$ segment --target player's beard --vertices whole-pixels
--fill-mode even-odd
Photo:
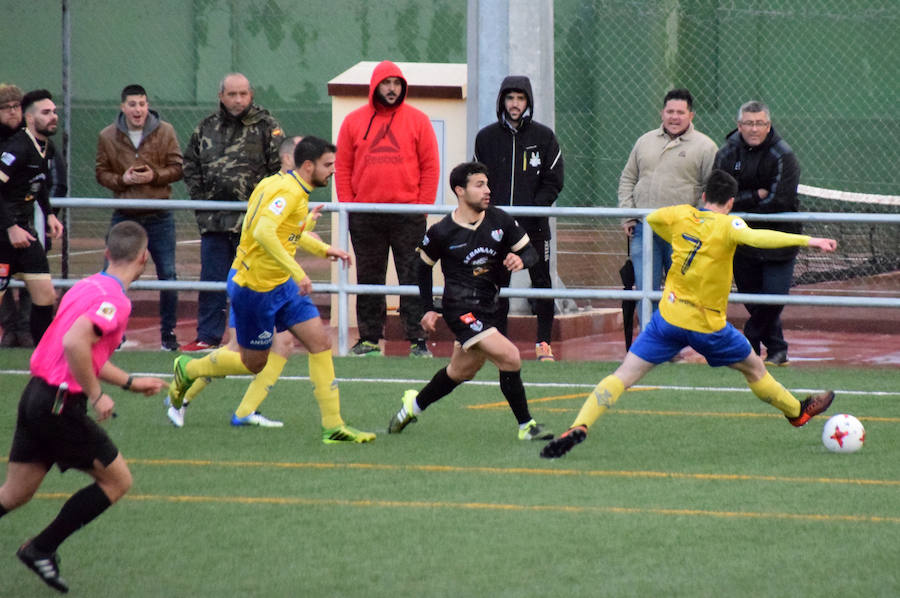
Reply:
[[[313,180],[311,182],[314,187],[327,187],[331,176],[330,174],[323,179],[312,176]]]
[[[475,212],[480,214],[485,211],[490,204],[489,199],[487,205],[483,204],[484,198],[481,198],[477,200],[465,200],[466,205]]]
[[[54,136],[58,128],[57,124],[53,124],[51,129],[49,125],[44,128],[36,128],[35,131],[45,137]]]

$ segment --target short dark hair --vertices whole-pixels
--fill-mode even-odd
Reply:
[[[469,177],[474,174],[480,174],[489,175],[488,167],[484,164],[479,162],[464,162],[453,168],[449,176],[449,181],[451,188],[455,195],[455,188],[458,186],[465,188],[467,185]]]
[[[121,96],[121,101],[125,102],[127,96],[147,96],[147,92],[141,85],[137,84],[129,84],[122,89]]]
[[[299,136],[290,136],[286,135],[284,139],[279,146],[279,156],[289,154],[293,157],[294,152],[296,145],[300,142],[295,143],[294,140]]]
[[[294,159],[295,167],[298,168],[307,160],[314,162],[318,160],[323,154],[330,152],[336,152],[336,146],[324,139],[313,136],[305,136],[297,145],[294,150]]]
[[[729,199],[734,198],[738,190],[738,182],[727,172],[720,169],[713,169],[706,183],[705,190],[705,201],[718,205],[725,205]]]
[[[682,88],[677,88],[669,91],[665,96],[663,104],[663,108],[669,100],[683,100],[687,102],[688,109],[692,111],[693,97],[689,90]]]
[[[110,262],[133,262],[147,246],[147,234],[144,228],[136,222],[128,220],[120,222],[111,228],[107,236],[106,245]]]
[[[21,100],[21,107],[24,113],[30,106],[36,102],[49,99],[52,100],[52,95],[47,89],[38,89],[27,92]]]

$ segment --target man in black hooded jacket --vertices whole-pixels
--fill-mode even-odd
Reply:
[[[740,106],[737,117],[738,128],[729,134],[726,142],[716,154],[714,168],[725,170],[738,181],[739,187],[733,208],[733,212],[762,213],[796,212],[800,209],[797,191],[800,174],[799,163],[792,149],[772,128],[769,108],[763,102],[751,101]],[[788,294],[792,282],[794,265],[799,248],[763,249],[741,246],[735,253],[733,271],[738,292],[761,294]],[[770,365],[787,365],[789,361],[787,356],[788,344],[784,339],[781,320],[784,305],[748,304],[746,308],[750,315],[743,331],[756,353],[760,354],[761,344],[767,347],[766,363]],[[803,226],[797,222],[754,222],[753,227],[800,234]]]
[[[531,84],[528,77],[512,75],[503,79],[497,98],[497,121],[481,129],[476,137],[473,160],[488,165],[492,203],[499,206],[552,206],[563,187],[564,171],[562,154],[554,132],[548,127],[533,120],[534,104]],[[528,269],[533,288],[551,288],[550,257],[551,234],[548,216],[516,218],[539,253],[539,261]],[[549,298],[534,300],[533,305],[537,318],[536,357],[542,361],[554,361],[550,345],[554,313],[554,300]],[[501,298],[498,313],[504,314],[497,325],[506,336],[506,317],[509,307],[508,299]]]

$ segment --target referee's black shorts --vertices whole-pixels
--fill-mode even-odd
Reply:
[[[55,463],[61,471],[71,468],[86,470],[92,469],[96,460],[106,467],[115,459],[119,452],[117,448],[100,425],[87,415],[87,397],[82,393],[60,394],[58,387],[50,385],[38,377],[32,377],[22,394],[19,405],[17,422],[9,457],[9,462],[30,463],[44,463],[48,469]]]
[[[445,305],[443,309],[443,318],[459,344],[467,350],[485,337],[498,332],[497,325],[497,312],[495,308],[488,309],[468,306],[452,306]]]

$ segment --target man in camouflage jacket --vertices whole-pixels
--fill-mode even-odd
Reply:
[[[198,200],[246,202],[256,183],[263,178],[278,171],[280,167],[279,147],[285,136],[279,125],[269,112],[253,102],[253,90],[247,78],[238,72],[225,76],[220,85],[219,94],[220,105],[218,110],[201,121],[193,133],[184,151],[184,179],[192,199]],[[225,281],[239,241],[244,212],[197,210],[196,217],[201,237],[201,281]],[[215,347],[221,342],[227,319],[227,293],[201,291],[198,298],[198,320],[196,341],[182,347],[182,351],[197,351]]]

